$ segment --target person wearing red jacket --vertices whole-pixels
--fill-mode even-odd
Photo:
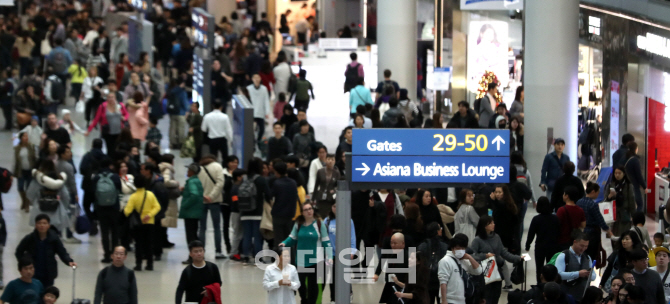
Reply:
[[[85,135],[88,136],[93,129],[99,124],[101,127],[101,137],[105,140],[107,147],[107,154],[110,155],[115,151],[116,142],[117,138],[127,123],[129,115],[124,105],[117,102],[115,93],[111,92],[108,95],[107,101],[103,102],[98,108],[95,117],[89,126]]]

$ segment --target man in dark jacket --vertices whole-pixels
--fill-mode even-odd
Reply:
[[[22,239],[16,249],[15,256],[18,260],[25,256],[32,258],[34,262],[35,272],[34,278],[38,279],[46,287],[53,286],[54,281],[58,274],[58,269],[55,255],[57,254],[62,262],[71,267],[77,266],[64,247],[63,244],[55,230],[50,229],[50,218],[44,214],[39,214],[35,220],[35,230]]]
[[[543,291],[545,285],[549,282],[555,282],[558,276],[558,271],[554,265],[547,264],[541,268],[540,280],[537,285],[532,285],[530,290],[524,294],[523,299],[523,303],[529,303],[529,301],[533,300],[533,303],[540,303],[544,302],[544,298]],[[572,298],[563,292],[562,291],[559,303],[565,303],[568,297]],[[574,303],[574,300],[566,302],[570,303]]]
[[[462,101],[458,103],[458,113],[454,114],[454,115],[451,119],[448,124],[448,128],[459,128],[474,129],[479,128],[479,124],[476,118],[474,111],[470,109],[469,103],[466,101]]]
[[[383,128],[394,128],[398,127],[400,117],[403,113],[398,107],[399,102],[396,98],[392,97],[389,101],[389,110],[385,111],[381,121]]]
[[[112,261],[111,255],[115,245],[118,244],[119,238],[119,234],[120,206],[119,200],[117,194],[116,202],[110,206],[101,206],[97,204],[95,205],[96,215],[100,222],[100,228],[102,236],[102,246],[104,254],[101,263],[111,263]],[[97,185],[102,176],[108,176],[114,184],[118,195],[121,193],[121,182],[120,177],[112,172],[112,163],[110,158],[104,158],[100,163],[100,172],[94,176],[92,180],[93,185]]]
[[[563,170],[564,174],[556,180],[553,192],[551,198],[551,202],[555,212],[566,203],[563,200],[563,196],[564,190],[569,186],[573,186],[577,188],[579,195],[578,200],[582,198],[586,195],[584,187],[581,179],[573,175],[575,171],[575,165],[572,161],[567,161],[563,166]]]
[[[103,143],[101,139],[98,138],[93,140],[92,145],[92,149],[87,153],[83,157],[79,167],[79,171],[82,176],[81,188],[84,192],[83,203],[83,207],[86,215],[91,223],[91,229],[89,233],[91,236],[95,236],[98,231],[95,213],[91,212],[91,206],[95,200],[95,184],[92,180],[95,174],[97,174],[100,168],[100,163],[107,157],[102,150]]]
[[[520,243],[522,239],[524,228],[524,220],[528,205],[527,202],[532,198],[533,194],[529,187],[524,183],[517,181],[517,170],[515,166],[510,166],[509,170],[510,174],[510,179],[509,188],[513,199],[516,205],[519,212],[519,222],[520,226],[518,232],[519,232],[519,236],[517,240],[519,243],[514,245],[518,245],[519,247],[514,249],[518,249],[517,253],[520,253]],[[512,248],[508,248],[508,250],[512,251]]]
[[[175,245],[171,243],[170,244],[167,238],[167,228],[162,226],[161,221],[165,216],[165,211],[168,207],[169,201],[168,193],[165,187],[163,179],[160,175],[156,174],[157,170],[157,165],[147,162],[142,164],[140,170],[140,174],[149,181],[149,186],[145,188],[152,192],[156,197],[161,207],[161,211],[155,216],[154,240],[154,254],[155,256],[154,261],[160,261],[163,253],[163,247],[169,248]]]
[[[272,164],[277,178],[274,183],[271,189],[272,195],[274,198],[274,204],[272,208],[272,215],[274,234],[276,240],[280,242],[286,239],[289,235],[293,226],[293,218],[295,214],[296,203],[298,199],[297,187],[297,183],[292,179],[287,176],[287,165],[283,162],[279,162]]]
[[[137,282],[134,271],[128,268],[124,265],[127,255],[126,249],[122,246],[116,246],[111,256],[105,256],[113,259],[112,265],[109,266],[100,271],[97,277],[95,292],[94,304],[107,303],[121,303],[138,304],[137,293]]]
[[[556,138],[554,141],[554,147],[555,151],[547,154],[544,159],[541,171],[541,181],[540,186],[542,191],[546,191],[546,196],[550,198],[552,197],[552,193],[557,179],[563,174],[562,169],[563,165],[570,160],[569,156],[564,154],[565,142],[562,138]],[[559,194],[563,194],[559,192]]]
[[[614,153],[612,157],[612,167],[617,168],[615,167],[623,166],[625,165],[626,157],[628,150],[627,144],[630,142],[634,142],[635,140],[634,136],[628,133],[623,135],[619,149],[617,149]]]

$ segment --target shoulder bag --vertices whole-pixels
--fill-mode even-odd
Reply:
[[[129,227],[132,231],[138,228],[143,224],[141,216],[141,214],[143,210],[146,199],[146,192],[147,190],[145,189],[144,195],[140,211],[138,213],[135,209],[128,217]]]

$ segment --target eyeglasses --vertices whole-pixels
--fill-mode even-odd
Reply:
[[[314,209],[310,207],[310,208],[303,209],[303,212],[311,211]]]

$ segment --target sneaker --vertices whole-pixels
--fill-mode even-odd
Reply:
[[[68,238],[64,239],[64,243],[73,244],[81,244],[82,242],[82,241],[76,238],[72,237],[70,238]]]
[[[243,258],[243,266],[249,266],[253,264],[253,262],[251,258],[247,257]]]
[[[111,263],[112,261],[112,259],[110,258],[105,258],[101,260],[101,263]]]
[[[241,262],[243,261],[242,257],[238,254],[234,254],[236,255],[232,255],[230,258],[232,261]]]
[[[227,256],[220,252],[217,252],[215,255],[215,259],[226,259],[227,257]]]
[[[352,299],[354,299],[353,295],[353,291],[350,295],[350,303],[353,303],[354,300]]]
[[[501,289],[507,291],[512,291],[514,289],[512,285],[509,285],[505,286]]]

